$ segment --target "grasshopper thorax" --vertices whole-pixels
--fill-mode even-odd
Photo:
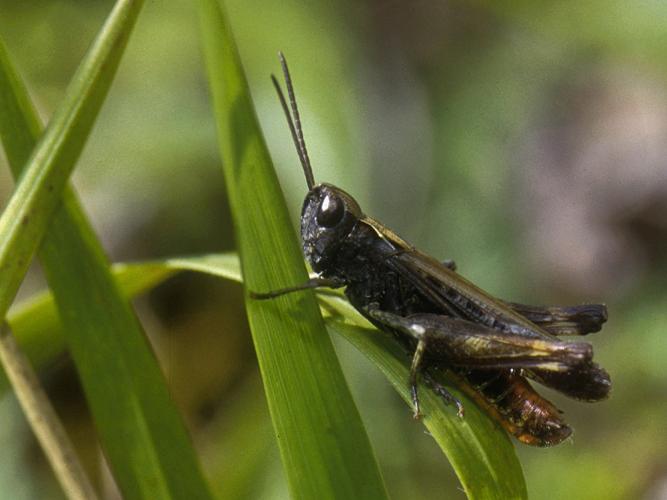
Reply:
[[[304,201],[301,217],[301,233],[304,254],[315,272],[324,272],[332,263],[337,252],[344,243],[346,238],[363,214],[357,202],[347,193],[341,189],[329,184],[323,183],[315,186],[309,191]]]

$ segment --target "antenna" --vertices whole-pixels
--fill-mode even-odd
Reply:
[[[306,147],[300,120],[300,118],[289,71],[286,60],[282,52],[278,52],[287,88],[291,109],[291,114],[284,95],[280,86],[274,75],[270,76],[278,94],[284,112],[286,116],[292,137],[301,163],[303,168],[309,190],[313,188],[315,184],[313,173]]]

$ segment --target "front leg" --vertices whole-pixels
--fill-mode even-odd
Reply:
[[[328,278],[315,277],[302,284],[291,287],[265,292],[256,292],[250,291],[249,293],[251,298],[258,300],[263,300],[270,299],[289,293],[322,287],[333,288],[339,288],[346,285],[337,280],[327,279]]]

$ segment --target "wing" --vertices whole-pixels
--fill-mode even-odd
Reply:
[[[554,335],[584,335],[599,331],[608,318],[607,309],[604,304],[586,304],[574,306],[536,306],[507,302],[507,306]]]
[[[587,304],[575,306],[535,306],[503,301],[489,294],[455,272],[456,267],[449,261],[442,263],[416,249],[391,230],[372,218],[365,216],[361,221],[372,227],[379,236],[390,244],[394,250],[387,259],[386,263],[445,312],[452,316],[480,322],[489,326],[532,338],[551,338],[562,335],[583,335],[599,331],[607,319],[607,310],[605,304]]]
[[[513,309],[504,302],[492,296],[435,259],[417,250],[399,237],[389,229],[370,217],[365,217],[360,220],[374,229],[378,234],[395,249],[386,258],[385,264],[414,286],[422,294],[445,314],[479,323],[492,328],[533,339],[556,340],[554,336]]]
[[[572,306],[537,306],[505,301],[506,305],[532,322],[540,326],[553,335],[560,336],[585,335],[599,331],[608,318],[606,304],[584,304]],[[456,262],[448,259],[441,262],[444,266],[453,271],[457,270]]]
[[[364,219],[396,249],[387,259],[387,265],[407,280],[435,305],[440,307],[443,314],[471,321],[517,336],[549,343],[559,340],[555,335],[580,334],[597,331],[607,318],[606,306],[602,305],[591,305],[560,307],[539,307],[504,302],[494,297],[433,258],[417,250],[373,219]],[[608,373],[590,360],[586,365],[572,370],[548,370],[526,363],[523,367],[527,376],[570,397],[581,400],[592,401],[603,399],[608,395],[611,385]]]
[[[590,362],[574,370],[570,370],[558,372],[543,370],[539,368],[530,368],[523,370],[525,376],[542,384],[558,391],[569,397],[582,401],[593,402],[602,400],[607,398],[611,389],[611,382],[609,374],[596,363]]]

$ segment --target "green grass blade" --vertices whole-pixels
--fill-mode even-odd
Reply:
[[[22,350],[38,370],[46,368],[67,350],[61,322],[52,294],[46,291],[36,295],[13,308],[8,317],[8,322],[18,341]],[[241,278],[239,261],[236,254],[214,254],[197,257],[176,258],[150,263],[113,265],[113,272],[118,287],[126,299],[131,299],[153,288],[178,272],[185,270],[205,273],[240,282]],[[64,208],[58,211],[54,217],[53,224],[54,229],[59,231],[69,223],[61,219],[80,220],[83,214],[77,200],[73,197],[63,202]],[[88,260],[84,255],[73,255],[69,258],[70,252],[66,251],[59,258],[53,257],[62,267],[71,271],[78,268],[80,262]],[[82,284],[73,291],[81,290],[77,304],[81,303],[88,307],[88,303],[82,300],[98,295],[81,288]],[[7,381],[0,367],[0,397],[8,388]],[[40,257],[46,267],[50,267],[50,258],[41,250]],[[81,334],[93,338],[94,332],[88,333]],[[2,70],[4,66],[0,66],[0,80],[2,77]],[[49,241],[50,230],[44,238]],[[0,45],[0,57],[2,57],[2,50]],[[0,119],[0,128],[4,121]],[[65,229],[69,235],[73,233]],[[69,215],[61,214],[66,211]]]
[[[246,300],[246,307],[270,411],[291,493],[296,498],[384,498],[386,494],[368,438],[344,378],[312,293],[270,301]],[[228,23],[216,0],[201,0],[201,13],[204,51],[214,102],[225,177],[230,199],[245,280],[250,290],[269,290],[306,281],[307,277],[301,254],[274,171],[259,128],[243,71]]]
[[[450,461],[470,498],[526,498],[526,490],[522,471],[511,442],[505,432],[497,426],[471,401],[454,386],[448,385],[451,391],[456,394],[465,406],[466,414],[463,420],[459,419],[452,408],[448,407],[426,387],[421,387],[421,399],[425,415],[424,424]],[[407,384],[409,361],[390,336],[369,327],[367,322],[344,298],[334,295],[319,295],[320,302],[330,314],[326,319],[327,327],[346,338],[377,366],[410,406]],[[114,265],[114,272],[124,292],[130,297],[149,288],[158,281],[166,278],[181,270],[200,272],[241,282],[240,262],[235,254],[214,254],[194,257],[175,258],[147,263]],[[48,313],[49,294],[43,294],[28,302],[11,320],[17,335],[21,340],[28,334],[46,341],[45,337],[30,328],[29,318],[37,318]]]
[[[277,456],[277,448],[265,398],[261,390],[261,380],[257,377],[253,376],[238,388],[239,397],[233,404],[225,407],[224,415],[218,419],[206,430],[204,454],[209,456],[207,467],[212,488],[218,498],[227,500],[261,498],[284,498],[287,492],[286,483],[282,477],[271,477],[271,472],[281,465],[274,463]]]
[[[423,423],[448,458],[470,499],[505,499],[528,498],[521,466],[509,436],[480,409],[452,384],[447,384],[448,389],[464,404],[465,416],[462,420],[453,408],[446,405],[443,400],[422,383],[420,387],[420,403],[424,414]],[[352,344],[380,369],[408,405],[412,406],[408,383],[410,366],[405,354],[390,335],[373,328],[365,328],[332,318],[326,322],[330,330],[341,335]]]
[[[11,383],[16,397],[32,430],[65,494],[69,498],[76,499],[97,500],[97,495],[79,460],[63,425],[50,402],[31,363],[18,346],[6,322],[0,325],[0,360]]]
[[[452,464],[469,498],[492,499],[526,498],[527,494],[523,473],[512,443],[507,434],[470,400],[453,385],[448,384],[448,388],[463,402],[466,412],[464,420],[457,417],[456,412],[425,386],[421,387],[420,398],[425,416],[422,421]],[[327,327],[350,342],[380,369],[404,400],[411,407],[411,399],[408,388],[409,360],[391,336],[374,328],[342,296],[330,295],[319,295],[321,303],[330,314],[326,319]],[[241,280],[238,260],[228,253],[191,258],[169,259],[164,262],[166,268],[203,272],[228,279]],[[134,269],[135,274],[139,274],[139,269]]]
[[[63,189],[80,153],[110,86],[124,48],[142,2],[130,0],[119,0],[99,35],[75,74],[62,103],[58,108],[45,132],[30,157],[13,194],[0,218],[0,317],[4,317],[17,291],[49,221],[61,199]],[[30,128],[34,131],[34,122]]]
[[[425,416],[422,421],[452,464],[469,497],[489,499],[526,498],[526,489],[521,467],[512,444],[506,433],[496,425],[471,401],[454,386],[448,384],[449,389],[463,402],[466,412],[464,420],[459,419],[452,408],[447,406],[426,387],[421,387],[421,400]],[[409,361],[390,336],[369,327],[369,323],[342,297],[334,295],[319,295],[320,302],[330,314],[326,319],[327,327],[352,343],[377,366],[410,406],[407,384]],[[181,270],[200,272],[241,282],[240,262],[235,254],[215,254],[194,257],[175,258],[147,263],[114,265],[114,272],[124,292],[131,296],[149,288],[158,281],[166,278]],[[28,318],[39,318],[48,312],[49,295],[45,293],[30,301],[12,319],[17,336],[23,338],[32,331],[35,336],[47,340],[29,327]]]
[[[457,417],[456,412],[425,386],[421,387],[420,398],[425,416],[422,421],[452,464],[469,498],[492,499],[526,498],[527,494],[521,466],[516,455],[514,447],[508,435],[481,410],[452,384],[447,387],[463,402],[466,412],[464,420]],[[343,297],[334,295],[319,295],[320,302],[330,314],[326,319],[327,327],[350,342],[380,369],[410,407],[411,401],[407,383],[409,372],[409,360],[391,336],[372,327]],[[241,280],[239,261],[229,254],[222,254],[191,258],[169,259],[164,262],[166,268],[203,272],[228,279]],[[134,269],[134,273],[139,274],[139,269]],[[126,270],[133,269],[129,265]]]
[[[40,256],[60,310],[65,336],[82,381],[98,432],[118,485],[126,498],[209,498],[208,488],[202,476],[194,450],[178,413],[171,400],[163,377],[142,330],[126,300],[120,292],[110,272],[107,260],[73,193],[66,187],[62,206],[56,210],[40,250]],[[0,42],[0,132],[13,172],[18,173],[39,135],[40,125],[23,85],[11,64],[4,46]],[[23,333],[18,336],[26,353],[38,367],[64,348],[64,338],[57,331],[59,323],[53,300],[41,295],[31,308],[10,316],[9,323]],[[108,86],[141,3],[120,2],[102,33],[87,63],[81,67],[99,71],[96,78],[109,81],[99,85]],[[69,153],[52,154],[57,163],[73,161],[72,152],[81,149],[87,133],[80,123],[60,130],[65,134],[52,140]],[[130,295],[162,279],[171,270],[149,266],[138,273],[127,272],[130,285],[124,291]],[[90,107],[98,108],[105,93],[99,90],[89,90],[87,99],[79,101],[70,93],[69,104],[78,103],[81,114],[91,113]],[[97,86],[92,75],[79,71],[74,89],[85,81]],[[51,136],[47,134],[39,147]]]
[[[14,307],[8,315],[8,322],[22,350],[38,370],[48,367],[61,356],[67,349],[60,317],[52,294],[46,291],[36,295]],[[179,271],[176,267],[167,266],[163,263],[132,265],[116,264],[113,268],[117,284],[125,300],[133,298],[151,289]],[[82,256],[71,256],[73,258],[59,261],[64,268],[71,270],[76,261],[77,269]],[[62,203],[65,207],[62,211],[71,212],[79,209],[78,201],[74,199]],[[6,379],[0,368],[0,397],[8,388]],[[54,216],[53,227],[58,228],[66,224],[59,220],[63,215],[58,213]],[[46,268],[50,259],[41,249],[40,257]],[[221,277],[240,281],[240,270],[238,275],[225,275]],[[86,304],[83,300],[87,290],[83,290],[77,303]],[[238,269],[238,259],[234,256],[235,268]],[[49,232],[44,239],[49,240]],[[228,259],[220,261],[226,264]],[[88,294],[89,298],[95,296]]]

